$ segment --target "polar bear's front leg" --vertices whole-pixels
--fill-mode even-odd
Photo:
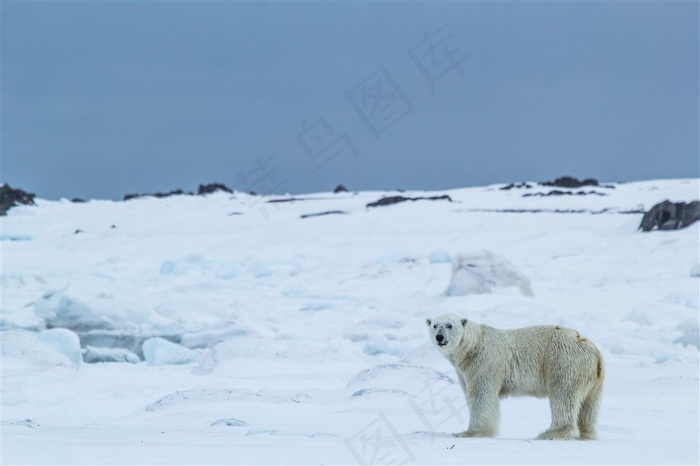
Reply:
[[[493,437],[497,432],[499,420],[500,406],[497,387],[495,389],[495,384],[483,381],[477,384],[466,380],[466,393],[467,401],[470,413],[468,430],[460,433],[452,434],[456,437]]]
[[[467,383],[466,379],[462,374],[458,373],[458,378],[463,394],[468,405],[469,405],[469,398],[467,388]]]

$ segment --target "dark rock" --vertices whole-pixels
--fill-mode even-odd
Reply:
[[[340,184],[336,186],[333,192],[336,193],[338,193],[349,192],[347,188],[342,184]]]
[[[319,200],[315,198],[304,198],[290,197],[288,198],[272,199],[265,202],[270,203],[278,203],[295,202],[306,201]]]
[[[138,198],[147,197],[164,198],[177,195],[193,195],[193,192],[185,192],[181,189],[177,189],[169,192],[159,192],[147,194],[128,194],[124,195],[123,200],[125,201]]]
[[[517,183],[512,183],[506,186],[505,186],[498,189],[503,190],[520,189],[524,188],[528,189],[533,187],[529,184],[525,182],[522,182],[522,183],[515,184]]]
[[[523,194],[523,197],[540,197],[551,196],[574,195],[591,195],[606,196],[606,194],[595,191],[579,191],[575,192],[571,191],[551,190],[553,191],[546,193],[539,192],[535,193],[529,193]]]
[[[367,207],[371,207],[384,206],[394,204],[411,200],[412,199],[402,196],[388,196],[390,197],[385,197],[373,202],[367,204]]]
[[[75,235],[79,234],[84,233],[84,231],[80,229],[76,229],[74,232]]]
[[[645,211],[636,209],[630,210],[616,210],[609,208],[598,209],[600,210],[580,209],[465,209],[460,212],[472,212],[495,213],[545,213],[568,214],[589,214],[593,215],[606,214],[643,214]]]
[[[169,192],[158,192],[146,195],[151,197],[160,198],[164,198],[177,195],[193,195],[193,193],[191,192],[185,192],[181,189],[177,189]]]
[[[197,195],[201,195],[210,194],[218,191],[222,191],[231,194],[234,192],[223,183],[211,183],[209,184],[200,184],[198,188]]]
[[[447,195],[441,195],[443,196],[419,197],[415,197],[413,198],[401,196],[393,196],[385,197],[373,202],[368,203],[366,207],[374,207],[385,206],[399,203],[407,201],[430,200],[446,200],[452,203],[452,199]]]
[[[552,182],[540,182],[539,185],[546,186],[551,186],[567,188],[578,188],[584,186],[599,186],[598,180],[590,178],[580,181],[576,178],[569,176],[565,176],[558,178]]]
[[[640,209],[630,209],[626,210],[620,210],[619,213],[622,214],[644,214],[645,212],[644,210]]]
[[[0,216],[4,216],[10,208],[20,205],[36,205],[34,201],[35,194],[26,192],[20,189],[14,189],[4,183],[0,188]]]
[[[333,210],[335,211],[329,211],[317,213],[307,214],[301,215],[302,219],[315,217],[328,215],[339,214],[347,214],[347,212],[343,211]]]
[[[88,202],[81,198],[76,198],[78,197],[71,199],[71,202],[74,203],[83,203]]]
[[[644,216],[638,228],[645,232],[651,231],[655,229],[662,230],[674,230],[684,228],[690,225],[696,221],[700,220],[700,201],[693,201],[689,203],[681,202],[673,202],[666,200],[651,208]]]

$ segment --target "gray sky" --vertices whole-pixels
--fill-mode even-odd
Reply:
[[[264,193],[328,191],[341,182],[351,189],[440,189],[525,180],[546,180],[565,174],[611,181],[700,176],[698,65],[698,3],[548,3],[248,3],[2,2],[2,181],[37,193],[41,197],[119,198],[126,193],[176,189],[195,190],[198,183],[220,181],[236,189]]]

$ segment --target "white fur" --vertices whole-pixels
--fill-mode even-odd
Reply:
[[[594,439],[604,377],[602,356],[596,346],[574,330],[557,326],[539,326],[510,330],[501,330],[469,321],[452,313],[427,320],[430,331],[430,339],[455,368],[470,411],[470,422],[467,430],[454,435],[458,437],[491,437],[497,433],[499,418],[499,399],[509,396],[549,397],[552,421],[550,428],[540,434],[537,439]]]

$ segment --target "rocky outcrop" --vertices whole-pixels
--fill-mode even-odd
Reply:
[[[558,178],[553,181],[540,182],[539,185],[544,186],[548,186],[568,188],[578,188],[584,186],[599,186],[598,180],[592,178],[588,178],[583,180],[579,180],[576,178],[569,176],[564,176]]]
[[[123,199],[124,201],[145,197],[164,198],[177,195],[193,195],[193,192],[185,192],[181,189],[177,189],[169,192],[159,192],[143,194],[128,194],[124,195]]]
[[[204,195],[209,194],[220,191],[231,194],[234,192],[228,187],[222,183],[210,183],[208,184],[200,184],[198,188],[197,195]]]
[[[0,188],[0,216],[5,216],[8,210],[15,206],[22,205],[36,205],[34,201],[35,194],[26,192],[20,189],[14,189],[4,183]]]
[[[520,183],[511,183],[505,186],[498,188],[501,190],[522,189],[529,189],[533,186],[526,182],[522,182]]]
[[[673,202],[666,200],[651,208],[644,216],[640,224],[639,229],[645,232],[651,231],[655,229],[662,230],[674,230],[684,228],[699,220],[700,220],[700,201],[693,201],[689,203],[681,202]]]
[[[301,215],[301,219],[311,218],[316,217],[330,215],[346,214],[348,213],[344,211],[335,210],[331,211],[328,211],[316,213],[306,214]]]
[[[407,201],[430,200],[446,200],[452,203],[452,199],[447,195],[440,195],[442,196],[419,197],[415,197],[393,196],[385,197],[373,202],[367,204],[366,207],[374,207],[385,206],[399,203]]]
[[[190,192],[186,192],[180,189],[176,189],[168,192],[160,192],[141,194],[127,194],[123,196],[123,200],[127,201],[128,200],[146,197],[164,198],[179,195],[193,195],[196,193]],[[197,195],[205,195],[220,191],[232,194],[234,191],[223,183],[209,183],[207,184],[201,184],[198,186]]]
[[[564,196],[577,195],[581,196],[586,195],[591,195],[606,196],[606,194],[595,191],[585,191],[581,190],[576,192],[571,191],[553,190],[546,193],[539,192],[533,193],[529,193],[523,194],[523,197],[535,197],[558,196]]]

